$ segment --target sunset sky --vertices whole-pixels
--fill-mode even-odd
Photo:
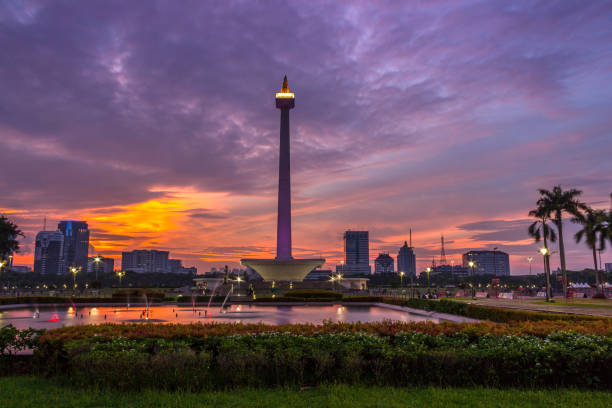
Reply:
[[[527,256],[535,256],[534,273],[543,270],[537,247],[527,235],[528,211],[535,206],[538,188],[581,188],[585,203],[607,209],[612,186],[612,1],[395,1],[391,2],[245,1],[45,1],[5,0],[0,3],[0,211],[18,224],[26,235],[14,264],[33,264],[33,241],[46,216],[48,230],[63,219],[88,220],[95,250],[120,262],[121,251],[139,248],[165,249],[204,272],[212,266],[237,266],[240,257],[272,257],[275,251],[279,116],[273,100],[286,74],[297,105],[291,113],[293,228],[294,256],[324,256],[330,268],[343,258],[342,232],[347,229],[369,229],[371,258],[386,250],[395,258],[411,227],[420,270],[440,253],[440,233],[445,235],[447,257],[459,263],[463,251],[496,247],[511,254],[512,274],[528,273]],[[568,225],[568,268],[592,267],[590,250],[572,242],[576,226]],[[612,262],[612,250],[602,253],[603,262]]]

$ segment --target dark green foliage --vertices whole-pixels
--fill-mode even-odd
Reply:
[[[240,386],[313,385],[332,382],[405,386],[429,384],[448,386],[571,386],[612,388],[612,338],[572,333],[553,333],[543,338],[532,336],[470,336],[466,334],[433,336],[408,332],[386,337],[361,333],[321,334],[306,336],[284,333],[270,333],[201,338],[173,339],[135,339],[117,338],[109,340],[92,338],[67,342],[61,348],[61,352],[49,353],[45,350],[37,351],[39,364],[50,375],[61,373],[67,375],[71,384],[99,384],[128,389],[154,388],[195,390]]]
[[[118,301],[124,301],[128,299],[135,302],[140,301],[144,301],[145,295],[148,301],[160,301],[164,300],[165,294],[162,292],[152,290],[142,289],[122,289],[117,291],[112,294],[112,298]]]
[[[0,305],[25,304],[69,304],[76,303],[74,304],[89,303],[125,303],[128,297],[70,297],[48,296],[25,296],[23,297],[18,297],[0,298]],[[129,297],[130,301],[134,303],[144,302],[144,298],[142,296],[138,297]],[[156,302],[165,299],[161,298],[155,297],[148,301]]]
[[[24,237],[23,232],[19,229],[17,225],[4,216],[0,214],[0,260],[3,260],[9,255],[13,252],[19,252],[19,243],[17,240],[18,236]]]
[[[284,293],[284,297],[304,298],[308,299],[309,298],[325,299],[334,300],[338,300],[342,298],[342,293],[337,292],[329,290],[307,289],[293,289],[295,290],[290,290]]]

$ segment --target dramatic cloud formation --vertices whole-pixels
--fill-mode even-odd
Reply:
[[[324,255],[332,265],[342,258],[342,232],[348,228],[369,228],[373,257],[378,249],[396,253],[412,228],[420,268],[439,252],[440,233],[447,237],[447,250],[458,262],[460,253],[469,249],[498,247],[511,253],[513,273],[524,273],[536,248],[526,235],[527,211],[535,205],[537,188],[558,185],[583,189],[585,201],[605,208],[612,185],[611,153],[612,5],[608,1],[519,2],[489,1],[363,2],[353,4],[333,2],[232,1],[218,2],[32,1],[8,0],[0,3],[0,192],[0,210],[16,221],[28,235],[16,263],[32,263],[32,242],[46,215],[48,228],[61,219],[87,219],[92,229],[92,243],[101,254],[119,257],[122,250],[138,248],[169,248],[174,256],[203,268],[236,262],[242,257],[274,254],[279,115],[272,101],[285,73],[297,98],[292,115],[294,242],[296,255]],[[569,244],[569,268],[590,266],[588,250]]]

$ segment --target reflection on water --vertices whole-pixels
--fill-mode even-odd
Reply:
[[[50,329],[69,325],[131,322],[178,323],[240,322],[249,323],[262,322],[268,324],[310,323],[320,324],[324,321],[369,322],[388,320],[407,322],[428,320],[438,323],[438,319],[385,308],[364,306],[269,306],[233,305],[223,312],[217,307],[196,306],[195,308],[169,306],[151,306],[148,315],[144,306],[131,308],[102,306],[94,307],[30,307],[0,311],[0,326],[10,323],[22,330],[29,327]]]

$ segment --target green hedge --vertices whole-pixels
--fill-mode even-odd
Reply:
[[[71,384],[105,386],[134,390],[150,387],[166,389],[196,390],[237,386],[275,386],[314,385],[333,382],[369,385],[373,384],[402,386],[432,384],[444,386],[568,386],[612,388],[612,338],[572,333],[555,333],[543,338],[531,336],[470,336],[466,334],[433,336],[406,332],[384,337],[361,333],[325,334],[306,336],[279,332],[202,338],[169,339],[153,338],[136,339],[118,338],[108,339],[92,338],[47,344],[35,353],[36,366],[43,375],[63,375]]]
[[[283,295],[284,297],[307,298],[321,299],[336,300],[342,299],[343,295],[341,293],[329,290],[309,289],[295,289],[287,291]]]
[[[188,295],[187,296],[183,295],[179,295],[176,299],[177,304],[178,303],[192,303],[193,299],[197,303],[201,303],[199,304],[205,303],[207,304],[210,300],[210,296],[207,296],[199,295],[194,298]],[[212,301],[212,302],[219,303],[223,302],[225,300],[225,296],[213,296]]]
[[[491,307],[444,299],[437,300],[419,299],[410,299],[384,298],[382,302],[386,303],[431,311],[456,315],[483,320],[488,320],[496,322],[525,321],[555,320],[570,321],[593,321],[610,320],[606,317],[558,313],[535,312],[515,309]]]
[[[258,297],[253,301],[256,303],[276,303],[280,302],[309,303],[333,302],[337,299],[330,298],[303,298],[297,297],[279,296],[273,297]]]

